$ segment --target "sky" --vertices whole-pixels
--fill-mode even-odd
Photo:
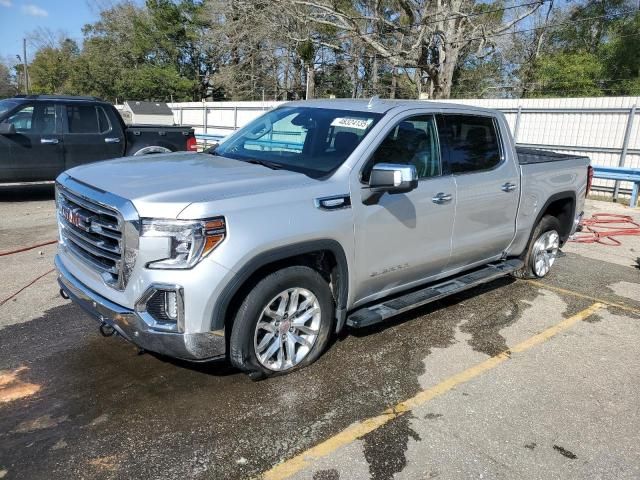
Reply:
[[[22,39],[38,28],[45,28],[55,32],[64,31],[68,37],[81,43],[82,37],[81,28],[87,23],[94,21],[97,17],[96,9],[90,6],[90,0],[0,0],[0,58],[15,60],[16,53],[22,55]],[[32,57],[34,49],[28,47],[27,56]]]

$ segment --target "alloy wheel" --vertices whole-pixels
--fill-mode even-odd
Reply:
[[[560,238],[556,230],[551,230],[542,234],[536,241],[533,247],[532,258],[532,270],[537,277],[543,277],[548,273],[556,258],[559,250]]]
[[[276,295],[263,309],[257,323],[254,336],[254,345],[256,356],[261,365],[273,371],[283,371],[293,368],[306,358],[316,342],[320,328],[321,318],[321,310],[318,300],[314,294],[305,288],[290,288]]]

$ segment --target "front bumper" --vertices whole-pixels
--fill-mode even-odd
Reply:
[[[101,323],[111,326],[124,338],[142,349],[176,358],[194,361],[199,361],[217,358],[225,355],[226,344],[224,336],[218,333],[211,332],[201,333],[180,333],[156,331],[150,328],[141,316],[135,311],[112,302],[86,287],[73,276],[66,268],[57,255],[54,262],[58,273],[58,282],[62,290],[77,304]]]

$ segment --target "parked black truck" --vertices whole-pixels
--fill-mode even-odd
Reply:
[[[191,127],[140,125],[126,125],[113,105],[93,97],[31,95],[0,100],[0,183],[52,181],[63,171],[78,165],[125,156],[190,150],[196,151],[196,140]]]

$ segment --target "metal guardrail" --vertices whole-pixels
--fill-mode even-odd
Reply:
[[[628,154],[640,154],[640,149],[629,148],[629,143],[636,114],[640,113],[637,109],[635,104],[629,108],[622,107],[618,108],[537,108],[533,107],[527,108],[520,107],[516,108],[497,108],[504,113],[516,114],[516,118],[513,135],[516,142],[518,138],[521,122],[522,114],[619,114],[627,113],[627,118],[622,145],[619,147],[604,147],[572,145],[529,144],[521,143],[518,144],[533,148],[540,148],[553,150],[570,151],[589,153],[606,153],[619,155],[618,168],[625,168],[626,158]],[[616,202],[620,191],[620,179],[612,179],[616,181],[613,190],[613,198]]]
[[[202,144],[202,149],[205,150],[211,144],[220,142],[225,136],[221,135],[213,134],[195,134],[197,142]]]
[[[633,185],[630,202],[630,207],[637,208],[638,195],[640,190],[640,169],[613,167],[607,167],[593,166],[594,178],[598,178],[612,180],[633,182]]]

